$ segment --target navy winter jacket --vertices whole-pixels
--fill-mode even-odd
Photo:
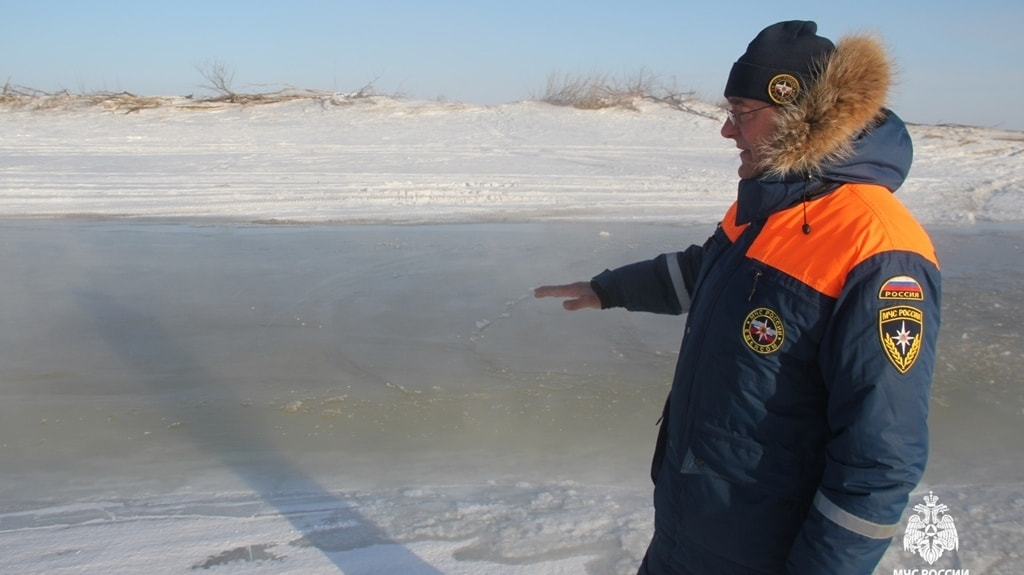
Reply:
[[[605,307],[671,314],[689,313],[652,472],[655,482],[655,533],[642,572],[722,575],[757,573],[869,575],[896,533],[909,495],[923,475],[928,450],[927,411],[939,324],[940,282],[938,262],[928,236],[893,194],[909,171],[913,149],[904,123],[889,111],[882,122],[857,138],[849,159],[822,168],[816,176],[741,180],[737,199],[706,244],[602,273],[591,281]]]

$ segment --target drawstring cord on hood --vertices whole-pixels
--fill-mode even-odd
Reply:
[[[808,218],[807,210],[807,206],[810,201],[818,198],[837,188],[840,184],[836,182],[830,182],[826,180],[819,180],[816,186],[809,186],[810,182],[815,179],[810,173],[805,172],[803,178],[803,187],[801,197],[801,201],[803,213],[803,223],[801,229],[804,235],[810,235],[812,228]]]

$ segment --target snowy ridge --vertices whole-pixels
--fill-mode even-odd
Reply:
[[[400,223],[574,220],[681,222],[714,222],[734,196],[736,157],[730,143],[718,135],[720,113],[711,105],[694,104],[697,114],[642,101],[636,110],[583,111],[530,102],[487,107],[376,99],[347,106],[329,106],[310,101],[197,110],[169,107],[117,114],[98,108],[41,111],[9,110],[0,115],[0,128],[8,135],[0,144],[0,215],[23,217],[207,218],[254,222]],[[899,194],[924,223],[1024,220],[1024,161],[1024,134],[954,126],[913,126],[917,156],[910,180]]]

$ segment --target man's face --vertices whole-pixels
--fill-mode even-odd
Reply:
[[[743,179],[754,179],[760,176],[763,171],[758,151],[760,145],[774,133],[777,110],[776,106],[757,100],[742,98],[728,98],[728,104],[733,119],[726,119],[721,129],[721,136],[734,140],[741,151],[740,156],[741,163],[737,174]]]

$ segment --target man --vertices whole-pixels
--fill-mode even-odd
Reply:
[[[927,456],[927,408],[939,323],[940,280],[937,260],[927,234],[893,195],[909,171],[913,149],[904,123],[885,107],[891,68],[882,46],[869,36],[847,36],[837,44],[816,35],[816,23],[795,21],[775,24],[762,31],[733,66],[725,90],[729,108],[720,133],[740,149],[738,197],[706,244],[598,274],[592,281],[537,288],[536,297],[562,297],[565,309],[624,307],[629,310],[688,315],[672,388],[665,408],[653,464],[655,528],[640,574],[870,574],[900,527],[901,514],[924,469]]]

